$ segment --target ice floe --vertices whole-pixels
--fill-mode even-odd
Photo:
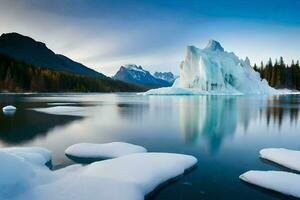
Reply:
[[[14,114],[16,111],[16,107],[11,105],[10,105],[3,107],[2,110],[4,114]]]
[[[65,154],[68,156],[78,158],[92,160],[92,161],[99,160],[114,158],[134,153],[142,153],[147,151],[144,147],[128,143],[122,142],[113,142],[111,143],[100,144],[90,143],[80,143],[72,145],[65,150]]]
[[[0,151],[15,155],[16,156],[21,158],[33,164],[42,165],[44,165],[52,161],[52,152],[47,149],[39,147],[9,147],[7,148],[1,148]]]
[[[55,106],[51,107],[41,108],[36,108],[30,109],[39,112],[45,113],[47,114],[60,115],[77,116],[86,116],[85,109],[83,107],[75,106]]]
[[[265,149],[262,149],[260,152],[260,157],[271,161],[286,167],[291,169],[294,170],[300,171],[300,151],[292,150],[281,148],[269,148]]]
[[[19,156],[4,151],[0,151],[0,159],[1,163],[0,168],[0,199],[21,200],[77,200],[82,199],[97,200],[101,199],[118,200],[142,200],[148,194],[163,183],[181,175],[188,169],[194,166],[197,162],[196,158],[188,155],[168,153],[139,153],[131,154],[113,159],[103,161],[95,162],[89,165],[73,165],[56,171],[52,171],[45,167],[38,165],[32,164],[32,162]]]
[[[287,195],[292,196],[299,198],[300,198],[300,191],[299,187],[300,181],[300,175],[292,173],[280,171],[258,171],[252,170],[254,171],[249,171],[245,173],[240,176],[240,179],[251,184],[252,184],[268,189]]]
[[[10,199],[15,196],[13,195],[19,194],[25,191],[31,187],[32,177],[34,175],[34,171],[33,168],[28,162],[21,158],[5,152],[4,151],[0,151],[0,162],[1,160],[0,169],[0,199]]]

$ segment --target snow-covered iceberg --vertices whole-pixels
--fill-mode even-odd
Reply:
[[[283,194],[300,198],[300,191],[299,187],[300,181],[300,175],[292,173],[279,171],[256,171],[252,170],[254,171],[249,171],[245,173],[240,176],[240,179],[251,184],[252,184],[281,193]]]
[[[145,93],[147,95],[159,95],[163,94],[176,95],[196,95],[200,94],[227,95],[260,94],[273,94],[278,92],[267,84],[267,80],[261,80],[259,73],[255,71],[251,66],[248,57],[244,60],[240,59],[232,52],[226,52],[219,42],[212,40],[210,40],[207,46],[203,50],[194,46],[189,46],[187,47],[185,60],[180,64],[180,76],[174,83],[172,87],[166,88],[162,88],[150,90]]]
[[[144,147],[128,143],[122,142],[113,142],[111,143],[100,144],[90,143],[80,143],[72,145],[65,150],[65,154],[72,159],[76,160],[81,159],[88,162],[90,161],[94,161],[107,159],[120,157],[123,156],[134,153],[143,153],[148,151],[144,148]]]
[[[269,148],[265,149],[262,149],[260,152],[260,157],[271,161],[296,171],[300,171],[300,151],[292,150],[281,148]]]
[[[12,154],[0,150],[0,159],[1,163],[0,168],[0,199],[29,200],[78,200],[82,199],[97,200],[101,199],[118,200],[143,200],[145,196],[151,192],[161,184],[171,179],[181,175],[188,169],[194,166],[197,162],[196,157],[181,154],[163,153],[140,153],[132,154],[113,159],[96,162],[92,164],[83,166],[81,165],[73,165],[53,172],[44,166],[34,165],[26,160]]]

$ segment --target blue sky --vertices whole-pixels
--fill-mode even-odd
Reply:
[[[204,47],[209,39],[214,39],[220,41],[225,50],[234,52],[242,58],[248,56],[252,62],[266,61],[269,57],[276,58],[282,55],[288,63],[293,59],[300,59],[300,0],[275,0],[269,1],[251,0],[216,0],[212,1],[202,0],[154,0],[150,1],[134,0],[110,0],[104,1],[82,0],[0,0],[0,32],[18,32],[44,42],[54,51],[65,55],[90,67],[109,75],[113,75],[122,64],[134,63],[141,65],[152,72],[157,71],[172,71],[178,74],[179,68],[179,63],[184,59],[185,47],[192,44],[199,47]]]

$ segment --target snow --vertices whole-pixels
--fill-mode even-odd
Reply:
[[[190,168],[196,164],[197,160],[195,157],[186,155],[179,154],[165,153],[139,153],[135,154],[132,154],[114,159],[93,163],[87,168],[84,174],[94,174],[100,172],[95,176],[103,178],[114,180],[118,182],[125,182],[137,186],[141,191],[145,195],[149,193],[162,183],[167,181],[184,173],[184,171]]]
[[[162,88],[151,90],[145,93],[146,95],[163,94],[186,94],[190,95],[207,94],[224,94],[228,95],[247,94],[277,94],[277,91],[269,86],[266,80],[261,80],[259,73],[255,71],[251,66],[248,57],[244,60],[238,58],[234,53],[225,51],[218,41],[211,40],[205,49],[200,49],[194,46],[189,46],[187,47],[185,60],[180,64],[180,77],[175,82],[172,87],[162,89]]]
[[[196,157],[181,154],[163,153],[139,153],[131,154],[117,158],[93,163],[89,165],[73,165],[56,171],[52,171],[45,167],[33,164],[29,161],[13,154],[4,151],[0,151],[0,158],[1,162],[0,169],[0,199],[21,200],[49,200],[53,199],[60,200],[78,200],[83,199],[96,200],[101,199],[120,200],[142,200],[148,194],[161,184],[171,179],[181,175],[188,169],[195,165],[197,161]]]
[[[269,148],[265,149],[262,149],[260,152],[260,157],[271,161],[286,167],[291,169],[294,170],[300,171],[300,151],[292,150],[281,148]]]
[[[98,159],[98,160],[114,158],[134,153],[142,153],[147,151],[144,147],[132,144],[121,142],[113,142],[111,143],[100,144],[88,143],[81,143],[75,144],[69,147],[65,150],[65,154],[69,156],[81,158]]]
[[[300,198],[300,191],[299,187],[300,181],[300,175],[295,174],[293,173],[278,171],[256,171],[252,170],[254,171],[249,171],[245,173],[240,176],[240,179],[251,184],[252,184],[268,189],[288,195]]]
[[[44,165],[52,160],[52,152],[47,149],[39,147],[10,147],[6,148],[2,148],[1,147],[0,152],[5,152],[14,155],[23,159],[33,164],[40,165]]]
[[[24,160],[20,159],[20,158],[8,153],[1,151],[0,152],[0,158],[1,162],[0,167],[0,199],[4,199],[6,198],[8,199],[15,194],[20,193],[21,193],[27,189],[31,185],[30,181],[32,176],[34,172],[29,164]]]
[[[83,112],[85,111],[83,107],[73,106],[52,106],[54,107],[40,108],[36,108],[30,109],[36,111],[36,112],[40,112],[48,114],[59,115],[77,116],[83,116],[87,115]]]
[[[126,68],[130,70],[131,70],[143,73],[145,74],[147,72],[144,70],[143,69],[141,66],[138,66],[134,64],[128,64],[124,66]]]
[[[50,102],[52,103],[47,103],[47,105],[52,106],[56,106],[71,105],[75,105],[78,103],[64,102]]]
[[[2,109],[4,113],[13,112],[17,111],[16,110],[16,107],[11,105],[9,105],[2,108]]]

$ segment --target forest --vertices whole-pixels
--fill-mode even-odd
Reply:
[[[0,91],[3,92],[119,92],[142,91],[144,90],[144,88],[111,79],[107,77],[92,77],[71,73],[69,72],[55,71],[27,64],[26,63],[12,58],[3,54],[0,54]]]
[[[294,61],[289,65],[285,64],[285,63],[282,57],[279,58],[281,59],[275,60],[274,64],[271,58],[269,60],[265,65],[262,61],[259,67],[255,64],[253,69],[260,73],[261,78],[267,80],[270,86],[274,87],[275,88],[286,88],[300,90],[300,70],[299,61]]]

